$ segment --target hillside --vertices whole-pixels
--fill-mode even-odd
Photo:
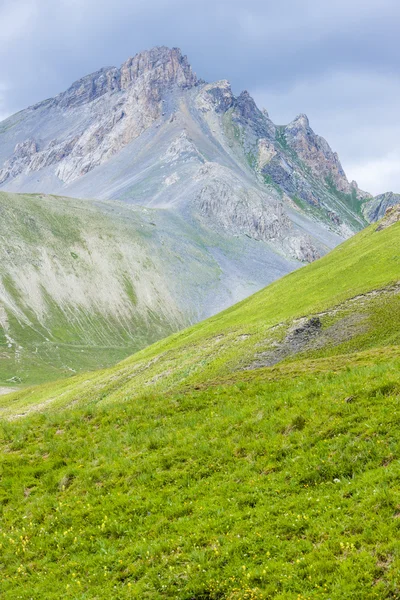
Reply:
[[[266,244],[261,245],[245,236],[239,238],[212,232],[198,224],[194,228],[170,211],[136,207],[117,202],[77,200],[39,194],[21,195],[0,192],[0,386],[39,383],[84,370],[110,365],[155,341],[223,309],[301,264],[278,255]]]
[[[400,496],[397,483],[400,451],[397,434],[400,385],[399,260],[400,214],[366,229],[322,259],[291,274],[221,314],[147,348],[114,368],[2,397],[2,477],[0,483],[2,535],[1,546],[2,598],[94,598],[157,598],[244,600],[274,598],[388,599],[400,596],[397,572],[400,565],[398,538]],[[261,360],[276,362],[274,366],[260,367]]]
[[[101,371],[61,383],[59,388],[40,388],[21,392],[12,404],[12,411],[25,409],[31,402],[35,404],[50,395],[57,406],[67,406],[69,402],[86,404],[93,401],[111,402],[143,393],[143,389],[165,392],[173,391],[256,366],[264,361],[266,366],[306,355],[316,357],[345,353],[398,343],[399,330],[397,326],[399,299],[398,295],[399,267],[398,245],[400,226],[398,221],[388,227],[372,225],[338,247],[328,255],[306,267],[286,276],[249,298],[210,319],[154,344],[107,371]],[[319,319],[315,328],[306,325],[312,317]],[[298,329],[301,333],[293,338],[293,332]]]

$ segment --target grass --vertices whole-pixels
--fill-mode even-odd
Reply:
[[[352,212],[358,216],[363,224],[366,225],[367,221],[363,215],[362,206],[365,201],[361,200],[357,197],[357,193],[355,188],[353,188],[351,193],[347,194],[338,190],[335,185],[332,176],[328,176],[326,179],[326,184],[331,193],[338,197],[346,206],[350,208]]]
[[[147,348],[113,368],[26,390],[1,398],[0,561],[0,593],[4,599],[57,598],[89,599],[123,598],[198,600],[387,599],[400,598],[400,438],[400,367],[398,291],[389,287],[400,280],[399,223],[379,232],[373,225],[319,261],[289,275],[245,301],[211,319]],[[240,370],[276,332],[286,332],[299,317],[321,314],[323,331],[352,315],[360,315],[368,325],[347,341],[293,357],[271,368]],[[383,296],[369,294],[376,289],[386,290]]]
[[[388,350],[376,364],[354,360],[330,365],[331,371],[300,363],[296,372],[263,370],[248,380],[208,386],[181,394],[145,394],[134,400],[102,407],[94,403],[78,409],[34,415],[26,419],[3,423],[1,440],[2,452],[0,494],[2,511],[0,537],[2,598],[165,598],[194,599],[309,598],[396,598],[400,593],[399,494],[400,352]]]

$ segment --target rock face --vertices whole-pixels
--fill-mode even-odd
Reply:
[[[122,200],[146,206],[159,207],[173,211],[190,224],[195,223],[236,236],[246,236],[269,245],[279,255],[302,261],[312,261],[365,224],[361,212],[353,208],[366,197],[354,183],[348,182],[337,156],[323,139],[313,132],[304,114],[285,127],[276,127],[266,112],[259,109],[247,91],[235,97],[226,79],[209,85],[198,79],[179,49],[162,47],[139,53],[118,68],[105,68],[76,82],[65,92],[25,110],[0,124],[0,187],[10,191],[49,192],[72,196]]]
[[[310,168],[312,173],[323,180],[330,179],[337,190],[346,194],[360,193],[357,186],[356,182],[349,183],[339,160],[337,153],[333,152],[325,139],[315,134],[311,128],[307,116],[301,113],[297,118],[284,128],[283,135],[289,147],[293,149],[301,160]]]
[[[13,154],[0,171],[0,184],[24,172],[28,173],[39,171],[51,165],[56,165],[55,175],[64,183],[69,183],[106,161],[139,135],[162,115],[162,101],[165,91],[172,86],[184,89],[197,85],[197,77],[191,70],[186,57],[182,55],[179,49],[170,49],[163,47],[141,53],[125,62],[120,69],[106,68],[85,77],[75,83],[65,92],[53,99],[33,106],[32,112],[40,109],[53,110],[61,109],[69,111],[78,109],[83,112],[90,107],[93,117],[90,124],[82,131],[50,140],[39,146],[32,138],[16,144]],[[101,99],[109,101],[105,107]]]
[[[363,208],[364,215],[369,222],[375,222],[381,219],[385,214],[390,207],[394,207],[400,204],[400,195],[392,192],[388,192],[377,196],[366,203]]]
[[[0,185],[8,179],[12,177],[15,177],[25,170],[29,170],[30,165],[38,151],[36,142],[32,139],[25,140],[27,141],[17,143],[12,156],[5,163],[0,172]]]
[[[353,201],[360,203],[371,196],[358,188],[357,183],[348,181],[341,164],[337,153],[333,152],[326,140],[314,133],[310,126],[307,115],[301,114],[288,125],[277,129],[276,138],[280,145],[280,151],[276,151],[274,146],[269,145],[269,159],[262,161],[261,171],[282,187],[289,196],[295,197],[315,207],[322,207],[326,202],[326,214],[331,221],[338,225],[344,220],[340,210],[329,210],[329,201],[327,197],[330,192],[346,201],[344,197],[348,197],[349,204]]]

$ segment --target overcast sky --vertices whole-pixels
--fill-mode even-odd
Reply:
[[[138,51],[158,45],[179,46],[188,57],[197,75],[209,81],[228,78],[237,93],[246,88],[254,96],[259,106],[267,108],[273,121],[279,124],[289,122],[299,113],[307,113],[314,130],[325,137],[338,153],[349,179],[356,179],[361,187],[373,193],[400,190],[400,123],[399,112],[400,82],[400,0],[182,0],[0,0],[0,119],[38,101],[54,95],[68,87],[75,80],[104,66],[118,65]]]

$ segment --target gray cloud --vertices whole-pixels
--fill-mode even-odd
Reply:
[[[182,47],[199,76],[209,80],[229,78],[235,91],[249,89],[259,103],[265,105],[276,122],[287,122],[300,112],[307,112],[315,130],[325,136],[340,156],[348,175],[359,180],[360,185],[376,193],[392,187],[400,191],[399,144],[400,125],[397,121],[397,101],[400,84],[398,69],[400,49],[398,42],[400,11],[398,0],[336,0],[330,3],[319,0],[204,0],[200,3],[184,0],[4,0],[0,6],[0,118],[61,91],[76,79],[103,66],[118,64],[142,49],[162,44]]]

